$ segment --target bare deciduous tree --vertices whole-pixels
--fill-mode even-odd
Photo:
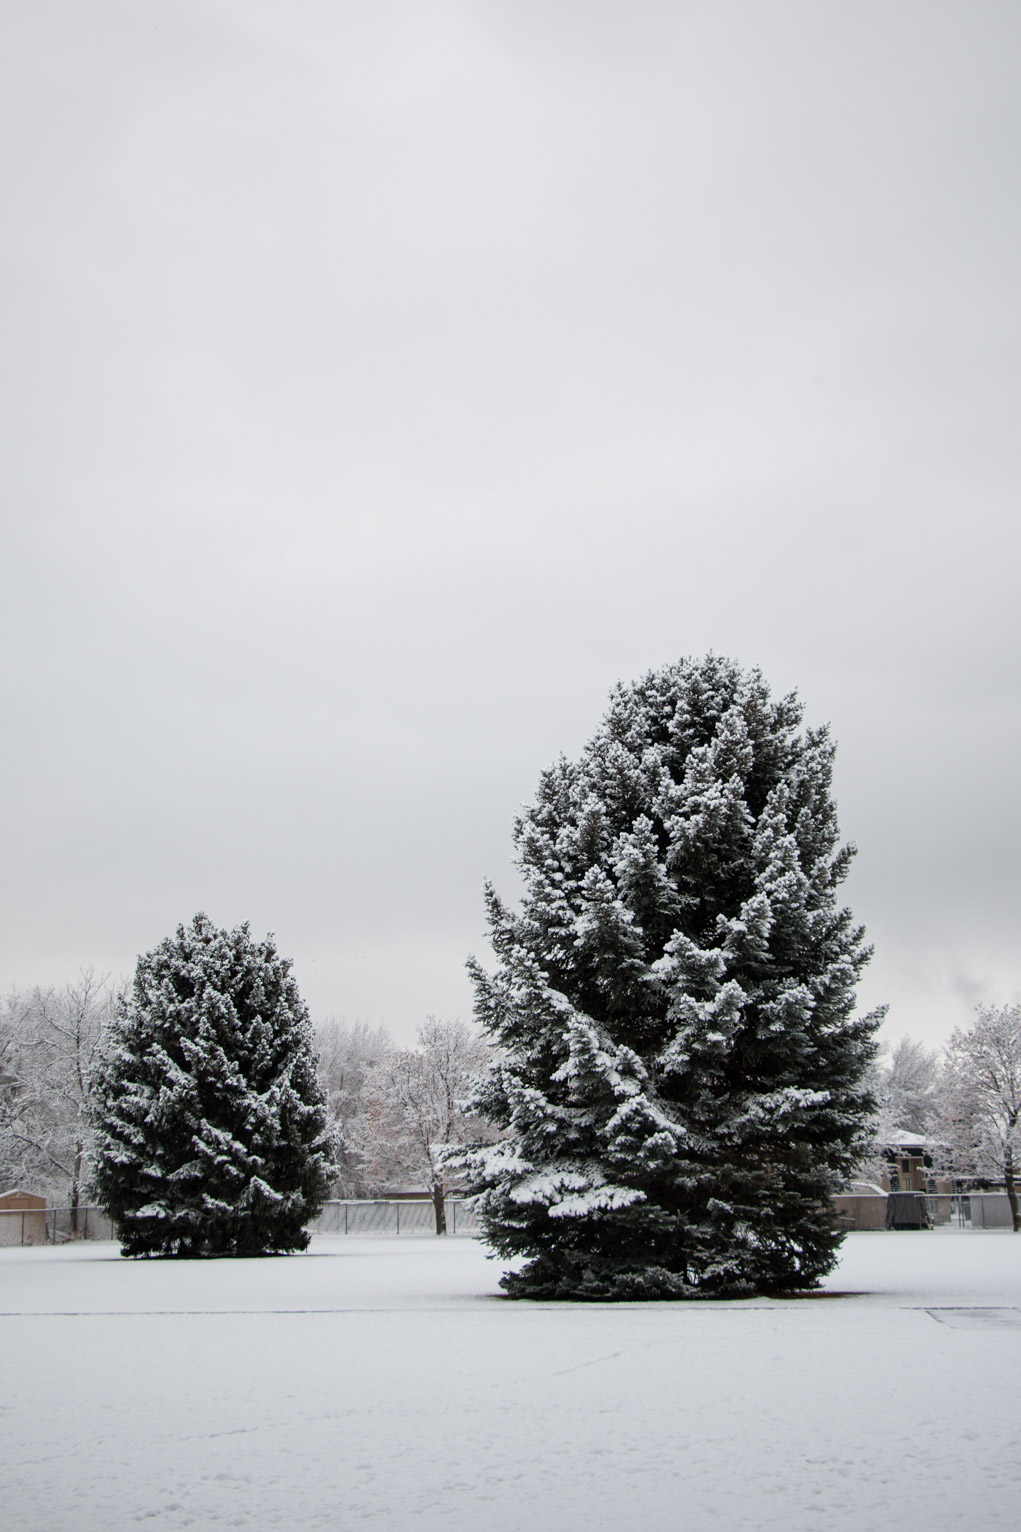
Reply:
[[[358,1142],[365,1168],[379,1183],[391,1185],[409,1180],[424,1184],[432,1194],[437,1234],[446,1234],[444,1199],[450,1186],[441,1146],[479,1139],[485,1132],[485,1125],[465,1114],[460,1104],[474,1075],[485,1069],[493,1052],[473,1028],[461,1021],[446,1021],[430,1017],[418,1032],[419,1050],[393,1050],[366,1075],[363,1113],[358,1126]]]
[[[341,1019],[331,1017],[316,1027],[316,1045],[320,1075],[327,1094],[329,1108],[339,1135],[338,1174],[334,1192],[344,1197],[364,1197],[368,1189],[364,1165],[355,1145],[358,1134],[356,1126],[363,1112],[363,1095],[366,1077],[393,1049],[393,1039],[385,1026],[373,1027],[364,1022],[347,1023]]]
[[[976,1024],[969,1030],[954,1030],[946,1050],[946,1065],[940,1091],[940,1105],[937,1131],[944,1148],[948,1168],[957,1174],[1004,1179],[1015,1233],[1021,1231],[1016,1177],[1021,1147],[1021,1005],[978,1007]]]
[[[23,1040],[23,1021],[18,995],[8,995],[0,1005],[0,1184],[5,1188],[21,1178],[22,1146],[13,1136],[9,1126],[17,1119],[21,1090],[21,1055]]]
[[[108,982],[86,967],[78,980],[63,987],[12,994],[5,1000],[0,1028],[0,1160],[5,1178],[24,1180],[67,1195],[71,1214],[71,1233],[75,1234],[89,1173],[92,1136],[90,1086],[101,1037],[111,1015],[114,997]]]
[[[937,1050],[927,1048],[922,1042],[904,1036],[890,1051],[888,1065],[881,1070],[880,1085],[881,1112],[892,1128],[923,1134],[928,1130],[935,1107],[940,1077],[940,1057]]]
[[[868,1148],[859,1164],[859,1170],[868,1180],[879,1182],[888,1166],[884,1151],[896,1139],[895,1135],[908,1132],[929,1138],[938,1108],[938,1100],[941,1084],[941,1058],[937,1050],[927,1048],[923,1043],[905,1036],[891,1048],[884,1043],[869,1070],[869,1087],[877,1105],[872,1124]]]

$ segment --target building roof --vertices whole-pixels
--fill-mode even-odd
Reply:
[[[883,1147],[898,1148],[904,1149],[915,1148],[921,1151],[934,1141],[925,1134],[907,1130],[897,1129],[885,1134],[881,1142]]]

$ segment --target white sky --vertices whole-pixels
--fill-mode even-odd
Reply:
[[[862,1001],[891,1001],[890,1031],[939,1039],[979,1001],[1018,997],[1018,694],[1021,12],[1014,3],[524,0],[355,4],[323,0],[8,0],[0,10],[2,561],[3,838],[0,987],[66,979],[85,962],[118,974],[195,910],[276,933],[314,1010],[385,1022],[405,1037],[427,1013],[468,1014],[465,953],[485,954],[482,878],[512,893],[510,822],[548,762],[579,750],[601,717],[610,684],[710,647],[763,670],[777,691],[798,688],[812,720],[834,725],[842,828],[861,848],[847,894],[878,948]]]

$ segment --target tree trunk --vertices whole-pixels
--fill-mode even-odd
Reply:
[[[80,1140],[77,1142],[73,1166],[71,1193],[70,1224],[70,1234],[73,1239],[78,1238],[79,1228],[79,1211],[81,1196],[81,1182],[84,1154],[84,1146]]]
[[[441,1182],[434,1182],[432,1189],[432,1197],[435,1215],[436,1235],[446,1235],[447,1231],[444,1195],[444,1189]]]
[[[1013,1150],[1009,1145],[1005,1152],[1004,1167],[1004,1173],[1006,1189],[1011,1211],[1013,1232],[1021,1232],[1021,1216],[1019,1216],[1019,1206],[1014,1171]]]

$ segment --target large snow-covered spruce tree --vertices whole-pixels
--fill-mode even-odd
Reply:
[[[672,665],[612,694],[610,711],[577,762],[562,760],[542,776],[536,800],[515,822],[515,847],[526,890],[518,913],[487,889],[491,937],[500,965],[492,975],[471,960],[478,1018],[503,1054],[471,1105],[506,1130],[503,1141],[463,1156],[488,1242],[503,1257],[524,1257],[502,1283],[511,1296],[611,1299],[729,1296],[812,1287],[833,1266],[840,1241],[829,1200],[853,1167],[873,1105],[865,1081],[881,1013],[855,1017],[854,985],[871,952],[836,893],[854,850],[841,845],[830,783],[834,748],[825,729],[799,731],[803,711],[794,695],[774,702],[761,675],[713,655]]]
[[[334,1148],[325,1098],[317,1073],[311,1024],[287,960],[279,956],[272,939],[253,941],[247,923],[231,931],[219,929],[202,913],[139,959],[131,990],[122,1000],[104,1056],[96,1088],[98,1144],[95,1192],[118,1228],[125,1255],[246,1256],[304,1249],[308,1242],[305,1226],[325,1201],[334,1169]]]

